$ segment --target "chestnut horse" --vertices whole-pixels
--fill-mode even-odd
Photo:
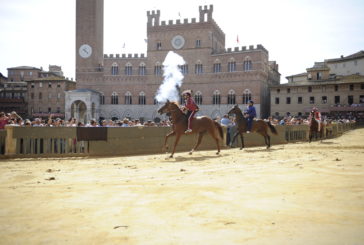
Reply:
[[[237,136],[240,135],[241,140],[242,144],[240,150],[244,148],[244,142],[243,135],[247,130],[247,121],[238,105],[236,105],[227,113],[230,114],[235,114],[236,116],[237,131],[233,137],[232,141],[230,142],[234,142]],[[251,132],[256,132],[264,137],[265,143],[267,145],[267,149],[271,147],[270,141],[270,137],[268,134],[268,128],[270,129],[273,134],[277,135],[278,133],[274,126],[269,122],[265,122],[264,120],[256,120],[254,121],[253,122]]]
[[[164,144],[163,149],[168,149],[167,141],[170,136],[176,136],[173,149],[170,158],[172,158],[175,152],[176,147],[181,137],[184,133],[187,128],[187,116],[182,111],[179,107],[177,103],[168,101],[158,111],[158,113],[163,114],[165,113],[169,115],[172,123],[172,131],[165,136],[165,140]],[[198,134],[198,139],[196,144],[193,149],[188,153],[191,154],[195,151],[200,144],[203,137],[206,132],[208,132],[216,142],[217,150],[218,150],[216,154],[219,154],[220,150],[220,146],[219,141],[223,139],[223,131],[221,126],[210,118],[205,116],[201,117],[193,118],[191,122],[191,127],[192,131],[191,134],[195,133]]]
[[[320,122],[320,130],[318,130],[318,125],[319,127],[317,120],[315,120],[314,116],[314,112],[312,112],[310,113],[311,119],[309,134],[309,144],[312,140],[313,136],[315,136],[316,141],[319,135],[321,142],[323,139],[324,134],[325,126],[324,122]]]

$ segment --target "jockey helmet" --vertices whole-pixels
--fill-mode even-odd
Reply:
[[[183,91],[182,95],[187,95],[191,96],[191,90],[187,90]]]

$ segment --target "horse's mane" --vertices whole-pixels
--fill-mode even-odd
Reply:
[[[170,103],[176,105],[178,107],[179,107],[179,103],[175,101],[170,101]]]

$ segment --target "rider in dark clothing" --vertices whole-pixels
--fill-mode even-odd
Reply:
[[[253,107],[254,102],[251,100],[250,99],[249,104],[245,113],[246,113],[247,117],[247,133],[250,133],[252,127],[253,121],[253,120],[256,116],[256,111],[254,105]]]

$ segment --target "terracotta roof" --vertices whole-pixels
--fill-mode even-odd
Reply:
[[[314,80],[316,81],[309,80],[291,83],[287,83],[271,86],[269,87],[274,88],[290,87],[309,86],[329,85],[331,84],[340,84],[359,83],[363,83],[364,81],[364,76],[355,74],[352,75],[344,76],[339,76],[338,75],[336,79],[318,80]]]
[[[298,74],[287,76],[286,78],[292,77],[296,77],[305,76],[307,75],[307,72],[305,72],[303,73]]]
[[[52,76],[50,77],[37,78],[35,79],[29,80],[26,82],[42,81],[63,81],[76,82],[71,80],[70,80],[64,77]]]
[[[364,58],[364,51],[362,50],[360,51],[355,53],[344,57],[343,55],[341,58],[328,59],[324,61],[329,63],[331,62],[337,62],[351,60],[353,59]]]
[[[28,70],[41,70],[40,68],[28,66],[19,66],[17,67],[6,68],[9,70],[10,69]]]

